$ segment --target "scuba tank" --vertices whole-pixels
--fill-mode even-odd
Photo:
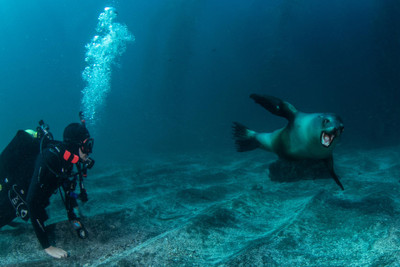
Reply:
[[[41,132],[36,132],[32,130],[19,130],[11,141],[0,154],[0,182],[2,189],[6,193],[11,204],[10,210],[2,210],[3,214],[11,219],[18,217],[28,222],[29,218],[27,205],[25,201],[34,169],[36,159],[40,152],[40,147],[41,141],[38,137],[38,133],[41,134]]]

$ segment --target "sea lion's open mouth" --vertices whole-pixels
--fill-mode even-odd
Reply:
[[[332,144],[335,138],[341,135],[344,129],[343,125],[341,125],[338,127],[333,128],[330,132],[323,131],[321,134],[320,140],[322,145],[327,148]]]
[[[329,147],[332,143],[334,139],[336,136],[336,135],[332,133],[332,134],[326,132],[322,132],[321,137],[321,144],[325,147]]]

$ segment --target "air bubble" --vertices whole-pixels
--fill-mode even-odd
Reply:
[[[96,30],[96,34],[90,42],[85,46],[86,50],[85,60],[87,65],[82,73],[83,80],[86,82],[86,86],[82,91],[83,95],[82,100],[82,109],[89,124],[95,124],[99,110],[103,106],[106,97],[111,88],[111,70],[112,65],[116,64],[116,60],[126,51],[126,43],[130,41],[134,41],[135,37],[130,33],[126,25],[121,24],[114,21],[118,13],[111,7],[106,7],[103,13],[99,14],[98,23]]]

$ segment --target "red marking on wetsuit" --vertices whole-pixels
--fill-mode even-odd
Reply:
[[[73,164],[74,164],[78,163],[79,159],[79,156],[78,156],[74,154],[73,154],[67,150],[65,151],[63,156],[64,160],[71,162]]]
[[[68,161],[71,155],[71,152],[70,152],[66,150],[64,154],[64,160]]]
[[[75,155],[73,155],[73,158],[71,162],[74,164],[76,164],[79,160],[79,156]]]

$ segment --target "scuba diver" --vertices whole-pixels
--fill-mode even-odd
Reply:
[[[93,141],[85,125],[82,113],[80,113],[82,123],[71,123],[64,130],[62,142],[53,140],[52,134],[48,131],[49,127],[41,120],[36,132],[32,130],[20,130],[11,142],[0,155],[0,205],[1,209],[0,220],[0,227],[10,224],[17,216],[26,221],[30,219],[39,242],[46,253],[55,258],[63,258],[68,256],[67,252],[52,245],[49,240],[48,233],[44,223],[48,218],[45,208],[50,204],[50,197],[59,191],[67,212],[69,222],[80,238],[87,238],[88,232],[74,211],[78,209],[77,198],[86,203],[88,199],[83,183],[83,179],[87,174],[87,170],[93,167],[95,161],[88,156],[93,150]],[[76,186],[79,182],[80,194],[75,193]]]

